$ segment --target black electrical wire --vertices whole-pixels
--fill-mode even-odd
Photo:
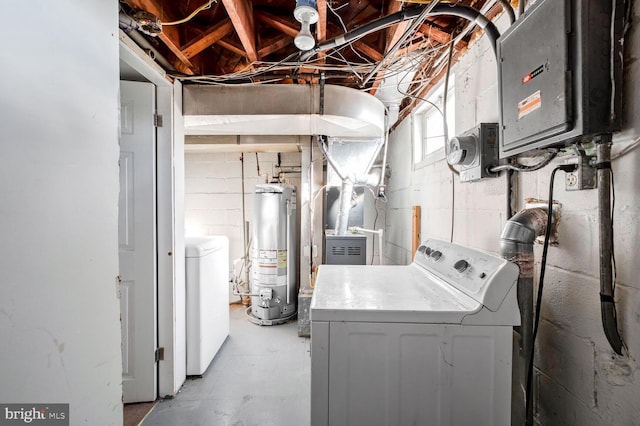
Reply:
[[[611,213],[611,249],[612,263],[614,275],[613,284],[613,290],[615,290],[615,285],[617,278],[617,269],[615,257],[614,242],[614,223],[615,197],[615,193],[614,176],[613,169],[610,169],[611,187],[612,198]],[[615,306],[614,308],[614,315],[615,313]]]
[[[527,416],[532,407],[532,384],[534,360],[535,348],[535,342],[538,330],[541,311],[541,307],[547,256],[552,226],[553,214],[553,192],[555,175],[557,171],[562,170],[566,172],[574,171],[576,167],[575,163],[557,166],[552,172],[550,180],[547,217],[547,222],[545,234],[538,287],[535,310],[535,315],[534,324],[531,347],[531,351],[529,355],[529,362],[526,383],[526,408],[525,413]]]

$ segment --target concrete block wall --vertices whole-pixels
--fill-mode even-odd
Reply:
[[[570,192],[564,191],[564,175],[559,171],[556,177],[554,199],[562,204],[557,247],[551,247],[549,251],[542,307],[542,315],[535,358],[535,422],[540,425],[640,425],[640,371],[637,366],[640,355],[640,285],[638,281],[637,253],[640,249],[640,195],[637,190],[640,179],[640,148],[613,162],[615,185],[614,241],[617,269],[616,298],[619,330],[626,345],[625,356],[617,356],[611,349],[602,330],[599,297],[599,267],[597,190]],[[454,242],[498,253],[499,237],[506,220],[506,181],[504,176],[476,183],[461,183],[448,171],[444,160],[419,168],[412,167],[411,122],[407,118],[391,135],[389,158],[392,175],[388,182],[389,202],[386,208],[387,247],[385,254],[388,263],[405,264],[410,262],[411,205],[420,205],[422,209],[422,237],[450,238],[452,205],[454,214]],[[454,68],[456,89],[456,128],[463,131],[482,121],[498,121],[495,61],[487,40],[482,36]],[[640,66],[637,61],[640,50],[640,32],[637,27],[639,8],[636,2],[633,15],[634,25],[626,36],[624,130],[614,136],[614,154],[640,136]],[[526,197],[547,199],[551,171],[563,158],[537,172],[518,174],[516,188],[519,208],[524,207]],[[541,246],[535,246],[536,280],[539,273]]]
[[[230,262],[243,256],[244,246],[243,237],[243,208],[242,169],[241,152],[217,152],[213,153],[195,152],[186,152],[185,157],[185,216],[186,236],[226,235],[230,240]],[[244,190],[245,220],[253,223],[254,188],[256,184],[265,183],[265,174],[270,179],[273,175],[278,160],[277,153],[264,153],[244,153]],[[301,166],[301,154],[295,153],[281,153],[281,167]],[[286,180],[300,189],[300,174],[291,174]],[[260,168],[260,177],[258,173],[258,163]]]

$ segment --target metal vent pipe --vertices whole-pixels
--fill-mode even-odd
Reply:
[[[534,260],[533,245],[536,238],[546,233],[548,208],[532,208],[521,211],[508,220],[503,230],[500,241],[500,253],[503,258],[517,264],[521,268],[517,284],[517,296],[521,319],[521,327],[514,327],[520,334],[518,358],[516,358],[514,349],[514,377],[516,386],[512,389],[513,396],[513,415],[521,420],[520,424],[525,424],[525,417],[531,417],[531,413],[525,413],[525,401],[531,396],[526,394],[527,366],[529,365],[533,340],[533,324],[534,320],[533,301],[534,273]]]

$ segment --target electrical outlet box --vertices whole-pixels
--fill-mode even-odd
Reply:
[[[595,136],[619,130],[620,126],[622,68],[621,64],[622,44],[616,42],[622,35],[622,12],[618,1],[552,0],[537,0],[498,40],[498,81],[500,105],[500,159],[538,149],[554,146],[566,146],[578,142],[589,141]]]
[[[498,165],[498,127],[497,123],[481,123],[481,124],[453,138],[448,141],[447,160],[452,166],[458,166],[460,182],[470,182],[479,180],[484,178],[497,177],[499,173],[492,173],[489,169],[494,166]]]
[[[590,159],[594,157],[582,156],[577,156],[577,157],[566,160],[564,164],[577,164],[577,167],[575,171],[565,173],[565,190],[570,191],[577,191],[597,188],[597,169],[590,164]]]

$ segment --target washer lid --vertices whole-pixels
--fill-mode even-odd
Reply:
[[[391,322],[441,324],[461,324],[466,316],[479,312],[483,308],[482,304],[415,265],[402,266],[320,265],[311,306],[311,318],[315,321]]]
[[[202,237],[185,237],[185,257],[190,258],[201,257],[213,252],[229,247],[229,240],[227,236],[204,236]]]

